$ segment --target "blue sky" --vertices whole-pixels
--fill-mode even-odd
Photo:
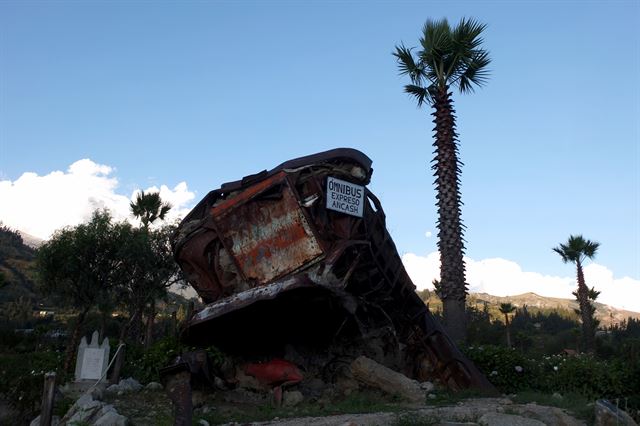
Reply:
[[[140,2],[0,1],[0,178],[14,197],[36,198],[38,189],[19,189],[15,182],[27,171],[44,178],[56,170],[67,174],[71,164],[83,158],[110,168],[103,176],[118,179],[112,193],[130,198],[134,190],[165,185],[172,189],[182,181],[195,196],[182,207],[188,208],[221,183],[274,166],[290,158],[342,146],[358,148],[374,159],[372,189],[382,201],[399,252],[426,256],[436,250],[434,193],[429,165],[432,150],[431,117],[401,91],[407,80],[399,75],[392,53],[395,45],[417,46],[420,30],[426,19],[474,17],[488,25],[484,42],[492,57],[490,82],[471,96],[454,95],[461,144],[463,213],[469,257],[476,260],[498,258],[513,260],[525,271],[557,276],[571,276],[574,270],[550,250],[575,232],[602,243],[596,260],[618,276],[640,280],[640,30],[639,1],[349,2],[242,1],[238,2]],[[20,212],[7,213],[8,197],[0,201],[0,220],[15,226],[26,226],[10,217],[27,217]],[[64,212],[64,201],[43,207]]]

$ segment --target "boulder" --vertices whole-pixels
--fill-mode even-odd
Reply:
[[[128,426],[128,419],[124,416],[119,414],[114,409],[108,411],[101,416],[96,421],[93,425],[98,426]]]
[[[392,370],[364,356],[360,356],[351,363],[351,371],[354,378],[367,385],[381,390],[392,395],[398,395],[407,400],[414,402],[423,402],[425,398],[425,392],[421,390],[420,385],[415,381],[408,378],[402,374]]]
[[[596,401],[595,408],[595,419],[594,426],[637,426],[637,423],[623,410],[617,407],[608,400],[601,399]]]
[[[283,394],[283,406],[288,407],[296,406],[302,402],[303,402],[304,398],[303,394],[299,391],[285,391]]]
[[[87,423],[91,424],[97,417],[103,407],[103,402],[91,400],[90,402],[81,404],[76,403],[72,409],[65,415],[64,422],[66,419],[66,424],[83,423]]]
[[[104,396],[104,388],[99,386],[92,388],[90,393],[91,397],[95,400],[102,400]]]
[[[136,392],[142,389],[143,387],[138,381],[130,377],[126,379],[122,379],[119,383],[120,388],[121,387],[123,391],[128,392]]]
[[[91,394],[85,393],[76,401],[65,415],[60,421],[60,424],[66,425],[81,424],[85,424],[101,426],[126,426],[128,423],[128,419],[117,412],[113,405],[110,405],[92,398]]]
[[[542,406],[535,403],[529,403],[519,407],[518,414],[536,419],[548,425],[561,426],[584,426],[583,422],[579,421],[572,417],[563,410],[559,408],[555,407]]]
[[[431,392],[435,389],[435,385],[431,382],[428,381],[420,383],[420,389],[424,391],[425,392]]]
[[[163,389],[162,385],[160,383],[156,382],[149,382],[145,387],[146,390],[153,391],[159,391]]]

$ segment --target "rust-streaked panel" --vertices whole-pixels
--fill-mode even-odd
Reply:
[[[213,219],[225,246],[234,258],[246,280],[256,285],[263,285],[295,270],[320,256],[323,252],[309,225],[293,192],[281,175],[264,181],[237,197],[212,209]],[[262,193],[254,191],[258,185],[264,194],[276,185],[280,187],[270,196],[262,197]]]

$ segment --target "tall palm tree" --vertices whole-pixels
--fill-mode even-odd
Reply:
[[[510,348],[512,347],[509,318],[508,314],[513,313],[516,308],[510,303],[501,303],[499,309],[501,313],[505,315],[505,322],[507,342],[507,346]]]
[[[431,167],[434,171],[438,212],[438,244],[441,260],[441,279],[444,323],[454,341],[464,341],[466,336],[465,302],[467,291],[464,260],[463,225],[461,219],[461,198],[459,186],[460,161],[458,157],[458,145],[451,87],[457,87],[461,93],[472,93],[475,86],[481,86],[487,81],[490,58],[488,52],[480,47],[483,42],[481,35],[487,26],[472,19],[463,19],[452,29],[446,19],[438,21],[428,20],[423,27],[419,50],[414,57],[413,50],[402,45],[397,46],[393,55],[397,58],[400,74],[409,76],[411,84],[405,86],[405,92],[415,98],[419,108],[426,102],[433,108],[435,158]]]
[[[140,219],[144,228],[148,232],[149,226],[157,220],[163,220],[172,207],[169,203],[163,202],[160,196],[159,192],[151,193],[146,193],[142,190],[136,197],[135,202],[130,203],[131,212],[136,217]],[[153,335],[153,327],[155,315],[155,300],[150,301],[145,338],[145,346],[149,348]]]
[[[590,295],[595,295],[595,290],[590,291],[585,282],[583,271],[583,264],[586,259],[592,259],[595,255],[600,244],[596,242],[585,239],[582,235],[571,235],[566,243],[552,249],[559,254],[565,263],[575,263],[577,271],[577,281],[578,287],[575,293],[580,307],[580,314],[582,322],[582,332],[584,344],[584,349],[589,352],[594,350],[595,336],[595,327],[590,299]]]
[[[140,219],[145,229],[148,229],[149,225],[158,220],[163,220],[172,207],[169,203],[163,203],[158,192],[152,193],[146,193],[142,190],[136,197],[136,199],[130,203],[130,208],[132,213],[135,217]]]

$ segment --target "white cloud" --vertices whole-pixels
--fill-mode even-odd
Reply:
[[[491,258],[478,261],[465,257],[467,272],[467,281],[471,292],[484,292],[498,296],[507,296],[531,292],[548,297],[573,298],[572,293],[576,287],[576,277],[559,277],[524,271],[518,264],[512,261],[500,258]],[[640,281],[628,277],[614,278],[613,272],[604,266],[592,262],[584,268],[585,279],[589,287],[595,286],[596,290],[601,291],[598,302],[633,311],[640,312]],[[407,271],[418,289],[432,289],[432,279],[439,279],[440,261],[438,252],[432,252],[425,257],[410,253],[405,254],[402,259]]]
[[[431,238],[432,236],[432,232],[430,231],[426,231],[425,233],[425,237],[427,238]]]
[[[112,176],[114,169],[110,166],[98,164],[88,159],[82,159],[71,164],[66,172],[55,171],[43,176],[29,172],[24,174],[14,181],[0,180],[0,220],[6,225],[46,240],[57,229],[67,226],[73,226],[86,221],[96,208],[108,208],[116,220],[131,220],[129,204],[139,190],[133,191],[130,197],[117,193],[118,179]],[[181,182],[172,189],[164,185],[159,188],[153,187],[145,189],[146,192],[160,191],[161,197],[173,205],[168,220],[183,216],[188,210],[187,205],[195,197],[194,193],[189,191],[186,182]]]

